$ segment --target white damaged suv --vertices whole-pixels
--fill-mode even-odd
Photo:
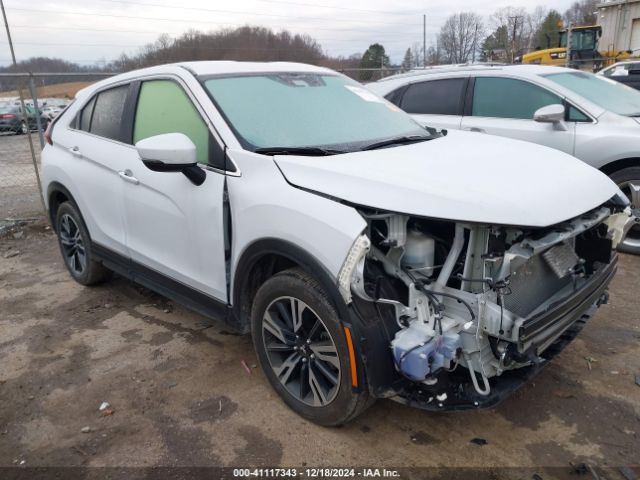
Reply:
[[[492,406],[530,378],[576,335],[607,295],[607,287],[616,270],[615,248],[630,223],[629,203],[617,186],[601,172],[557,150],[507,139],[425,129],[397,107],[332,70],[294,63],[197,62],[154,67],[119,75],[86,88],[48,130],[42,158],[43,191],[66,265],[73,279],[87,286],[107,279],[112,270],[244,333],[251,333],[258,358],[270,384],[295,412],[322,425],[339,425],[358,415],[376,398],[389,398],[428,410],[466,409]]]

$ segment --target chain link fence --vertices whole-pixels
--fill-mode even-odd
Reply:
[[[78,90],[94,82],[111,75],[110,73],[4,73],[0,74],[0,228],[8,223],[43,215],[44,209],[39,186],[40,154],[44,145],[44,133],[47,127],[53,120],[73,99]],[[402,68],[362,68],[344,69],[340,72],[364,83],[372,82],[402,72]]]
[[[40,170],[40,153],[44,145],[44,134],[47,127],[55,118],[72,100],[79,89],[108,75],[103,73],[84,73],[76,75],[65,73],[37,74],[25,73],[0,74],[0,229],[17,221],[42,216],[44,211],[39,182]]]

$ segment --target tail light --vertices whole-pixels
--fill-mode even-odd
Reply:
[[[57,122],[62,116],[62,115],[73,103],[73,101],[67,105],[54,119],[50,121],[45,131],[44,136],[45,141],[51,146],[53,145],[52,134],[54,127]]]
[[[15,114],[0,114],[0,119],[13,119],[17,118]]]
[[[52,131],[54,123],[55,122],[50,122],[47,127],[44,134],[44,138],[47,143],[52,146],[53,145],[52,136]]]

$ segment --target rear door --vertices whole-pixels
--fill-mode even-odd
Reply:
[[[410,84],[405,90],[401,98],[397,101],[398,106],[415,118],[423,126],[454,129],[459,129],[462,117],[467,80],[466,76],[460,78],[436,79]]]
[[[460,126],[464,130],[501,136],[541,144],[572,154],[574,150],[575,122],[564,122],[568,130],[564,131],[549,123],[540,123],[533,120],[534,113],[541,107],[554,104],[564,104],[564,100],[551,91],[524,80],[502,77],[476,77],[473,82],[472,98]]]
[[[123,218],[122,183],[121,176],[131,162],[136,160],[137,153],[127,138],[127,128],[123,121],[123,115],[130,92],[130,84],[125,84],[102,90],[93,96],[80,111],[72,125],[60,139],[67,149],[66,156],[69,162],[68,170],[73,176],[73,184],[76,189],[81,210],[93,242],[101,245],[121,254],[126,254],[125,233]]]
[[[225,258],[225,232],[223,223],[225,182],[224,165],[224,149],[211,130],[201,107],[193,99],[185,85],[177,78],[160,78],[141,81],[134,114],[132,137],[133,143],[152,136],[169,133],[184,133],[196,145],[198,162],[207,174],[203,185],[195,186],[181,172],[155,172],[147,168],[138,157],[130,159],[127,168],[130,177],[123,182],[128,251],[131,259],[151,270],[147,275],[156,272],[191,288],[222,301],[227,302],[227,282]]]

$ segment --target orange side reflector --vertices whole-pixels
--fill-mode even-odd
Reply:
[[[344,327],[346,337],[349,354],[349,358],[351,367],[351,382],[353,387],[358,387],[358,378],[357,374],[355,353],[352,340],[351,332],[349,327]]]

